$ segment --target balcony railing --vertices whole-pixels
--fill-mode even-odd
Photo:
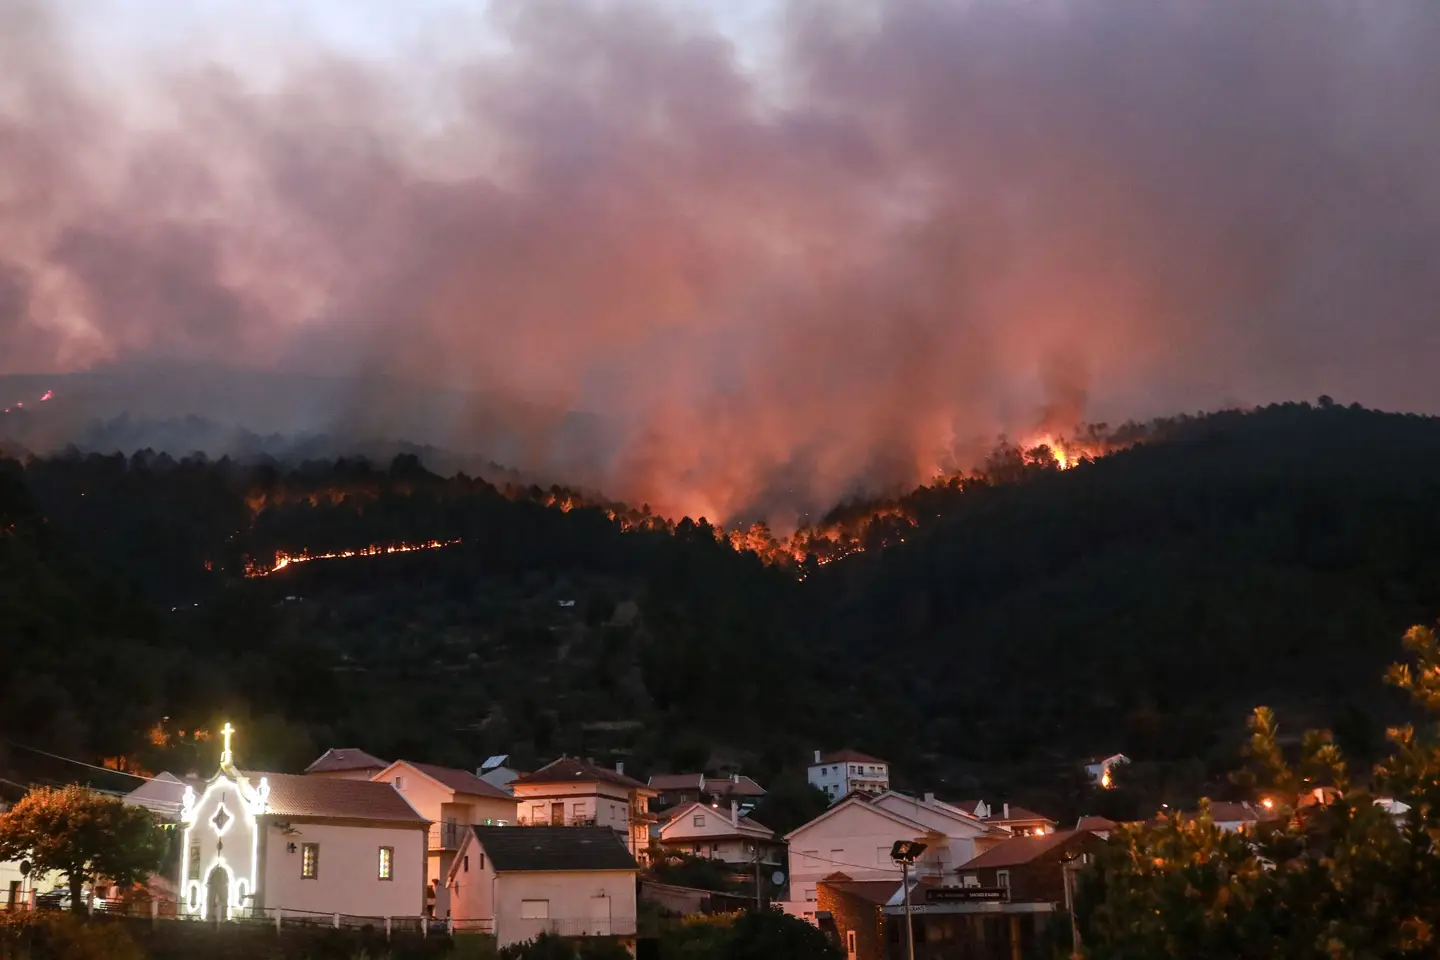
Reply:
[[[469,828],[468,824],[452,823],[433,823],[429,829],[429,850],[438,851],[457,850]]]
[[[542,817],[522,817],[517,821],[520,826],[561,826],[574,827],[587,826],[591,827],[599,825],[611,826],[617,829],[624,829],[624,824],[599,823],[594,816],[574,816],[555,818],[544,816]]]

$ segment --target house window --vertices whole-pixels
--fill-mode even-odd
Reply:
[[[1009,889],[1010,884],[1010,874],[1008,870],[998,870],[996,874],[996,883],[998,887]]]
[[[405,790],[405,780],[404,776],[396,776],[394,779],[394,785],[397,790]]]
[[[462,857],[462,872],[468,872],[469,866],[469,858],[467,854],[466,856]]]
[[[394,847],[382,846],[379,850],[378,873],[378,880],[387,881],[393,880],[393,867]]]
[[[549,900],[521,900],[521,919],[549,919]]]
[[[855,957],[857,954],[857,935],[855,930],[846,930],[846,952],[849,957]]]
[[[201,849],[199,843],[191,843],[189,853],[187,879],[192,880],[200,880],[200,865]]]
[[[804,898],[806,902],[816,902],[816,887],[812,885],[804,887]]]
[[[702,814],[698,814],[693,817],[693,826],[698,827],[705,827],[705,816]]]
[[[319,843],[303,843],[302,848],[302,879],[316,879],[318,875]]]

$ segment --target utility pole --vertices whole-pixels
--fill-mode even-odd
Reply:
[[[761,847],[758,839],[752,841],[755,853],[755,903],[757,912],[763,909],[762,902],[761,869]]]
[[[914,960],[914,949],[913,926],[911,907],[910,886],[908,880],[909,860],[902,860],[902,884],[904,896],[904,907],[907,953],[907,960]]]
[[[914,960],[914,944],[912,911],[909,878],[909,868],[926,849],[928,844],[918,841],[909,841],[901,840],[894,843],[891,853],[892,861],[899,862],[902,867],[902,886],[904,898],[904,916],[907,951],[907,960]]]

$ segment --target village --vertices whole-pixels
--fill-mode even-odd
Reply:
[[[159,773],[122,797],[125,805],[142,808],[176,837],[179,864],[128,891],[101,878],[83,890],[82,913],[146,912],[152,919],[228,924],[359,926],[459,937],[482,935],[502,948],[548,934],[574,939],[607,938],[643,954],[643,910],[676,917],[753,909],[783,913],[817,927],[848,960],[1026,955],[1052,917],[1069,914],[1073,874],[1116,824],[1095,816],[1064,826],[1045,814],[1000,801],[913,795],[893,789],[889,762],[854,750],[815,751],[806,771],[807,783],[829,802],[824,812],[782,836],[750,816],[767,791],[750,777],[686,772],[632,777],[624,767],[564,756],[531,771],[513,769],[506,755],[488,757],[473,770],[378,758],[359,748],[330,748],[300,773],[253,771],[240,762],[237,732],[226,724],[219,767],[208,775]],[[58,873],[39,875],[22,862],[0,863],[0,888],[8,911],[77,908]],[[703,860],[728,881],[721,890],[664,881],[660,866]],[[1224,829],[1241,830],[1266,816],[1264,808],[1228,803],[1212,814]],[[1098,757],[1085,768],[1096,790],[1105,790],[1125,756]]]

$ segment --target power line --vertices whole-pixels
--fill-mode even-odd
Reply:
[[[108,767],[99,766],[56,754],[3,738],[0,738],[0,742],[54,759],[106,773],[129,777],[149,782],[159,778],[148,777]]]

